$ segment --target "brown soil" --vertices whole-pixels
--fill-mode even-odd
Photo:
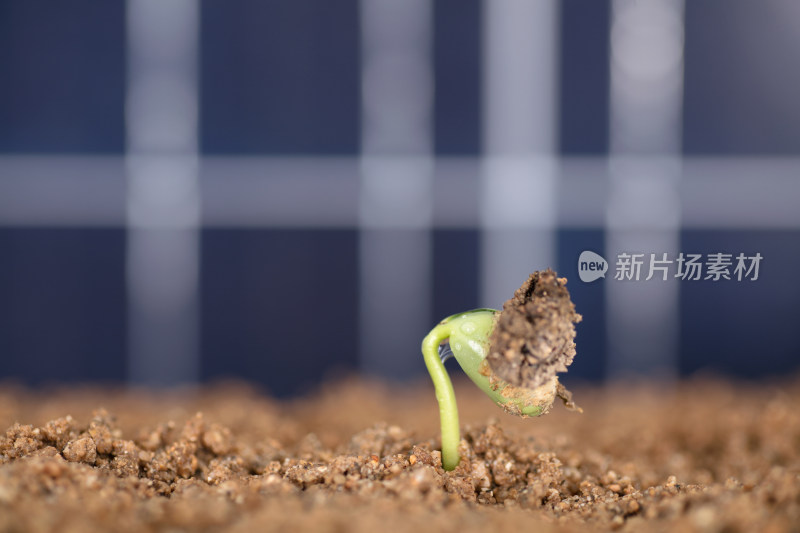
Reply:
[[[549,269],[539,272],[534,272],[505,304],[498,315],[496,325],[491,335],[487,361],[496,376],[515,386],[534,389],[552,380],[558,372],[566,372],[576,353],[574,338],[576,333],[574,324],[581,320],[581,316],[577,314],[566,286],[567,278],[558,278],[556,273]]]
[[[0,388],[0,423],[8,429],[0,440],[0,531],[146,531],[150,530],[311,531],[548,531],[599,529],[686,531],[799,531],[800,512],[800,381],[745,386],[710,380],[683,383],[672,388],[647,386],[601,389],[578,387],[576,395],[586,410],[581,416],[556,407],[547,417],[524,420],[505,415],[468,382],[456,382],[463,425],[462,462],[454,472],[443,472],[437,447],[438,410],[430,385],[402,389],[345,379],[305,399],[280,404],[239,383],[171,394],[90,389],[68,389],[39,392],[8,386]]]

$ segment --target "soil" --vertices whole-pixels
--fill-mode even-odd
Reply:
[[[396,387],[344,378],[296,401],[278,402],[240,382],[172,392],[86,388],[67,388],[34,391],[9,385],[0,387],[0,424],[8,428],[0,439],[0,531],[273,531],[302,530],[325,531],[566,531],[583,530],[736,532],[741,531],[800,531],[800,379],[775,383],[742,384],[703,378],[671,386],[653,385],[573,388],[585,412],[578,415],[558,406],[547,416],[525,420],[504,414],[467,381],[456,381],[463,432],[461,464],[452,472],[443,472],[438,447],[438,412],[431,385]]]
[[[503,306],[489,340],[489,348],[486,360],[497,377],[512,385],[529,389],[535,389],[553,380],[557,372],[566,372],[576,353],[575,338],[575,324],[583,318],[576,312],[566,286],[567,278],[558,278],[554,271],[547,269],[530,275],[528,279]]]

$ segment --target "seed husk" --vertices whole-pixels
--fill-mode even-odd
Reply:
[[[496,376],[515,386],[534,389],[548,383],[560,372],[566,372],[576,353],[575,338],[575,324],[583,318],[577,313],[566,286],[567,278],[559,278],[553,270],[535,271],[503,306],[489,340],[487,361]],[[561,385],[564,395],[569,393]]]

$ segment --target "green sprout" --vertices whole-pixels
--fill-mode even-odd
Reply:
[[[440,412],[442,440],[442,463],[445,470],[451,471],[459,465],[460,428],[454,388],[443,363],[452,355],[467,375],[487,396],[508,413],[523,417],[539,416],[547,412],[557,395],[563,399],[568,408],[579,410],[572,402],[570,393],[559,383],[556,373],[565,371],[575,354],[574,324],[582,318],[576,313],[565,286],[566,280],[549,270],[533,273],[526,282],[504,306],[502,311],[491,309],[476,309],[445,318],[423,339],[422,348],[424,360],[433,382]]]

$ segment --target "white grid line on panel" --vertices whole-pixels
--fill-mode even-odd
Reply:
[[[318,157],[204,157],[199,160],[200,225],[204,227],[251,228],[359,228],[360,158],[322,156]],[[127,221],[126,203],[125,158],[100,156],[34,156],[0,155],[0,227],[124,227]],[[800,195],[800,157],[684,157],[677,166],[681,176],[676,182],[681,206],[679,221],[681,229],[741,229],[788,230],[800,228],[800,213],[795,204]],[[613,184],[609,178],[609,159],[604,157],[554,157],[558,184],[555,214],[558,228],[604,228],[607,221],[607,204]],[[433,228],[472,229],[481,227],[479,188],[484,167],[479,157],[439,157],[433,161],[432,197],[435,203],[430,220]],[[665,162],[664,157],[638,156],[641,161]],[[513,221],[493,223],[514,228]]]
[[[398,378],[414,374],[414,365],[407,362],[418,358],[419,340],[430,326],[432,262],[431,226],[433,161],[432,156],[432,107],[433,103],[432,34],[432,4],[427,0],[362,0],[361,5],[362,115],[358,218],[359,231],[359,354],[361,370],[369,374]]]
[[[484,1],[483,55],[484,118],[483,123],[484,156],[480,187],[481,241],[481,306],[499,308],[532,270],[554,266],[557,183],[555,152],[557,148],[557,118],[558,3],[554,0],[531,2],[526,0],[488,1]]]
[[[126,274],[128,298],[128,373],[130,382],[149,385],[165,385],[197,381],[199,374],[198,330],[199,213],[198,164],[198,97],[197,76],[199,5],[193,0],[129,0],[127,4],[127,58],[126,117],[127,223]]]
[[[639,253],[676,256],[680,243],[681,120],[683,85],[683,0],[654,0],[646,3],[633,0],[613,0],[610,25],[610,129],[609,190],[606,219],[606,257],[613,273],[618,253]],[[679,285],[676,279],[660,280],[652,279],[648,282],[620,282],[607,284],[606,301],[608,337],[606,368],[608,377],[613,379],[636,374],[669,380],[677,376],[679,305]]]

